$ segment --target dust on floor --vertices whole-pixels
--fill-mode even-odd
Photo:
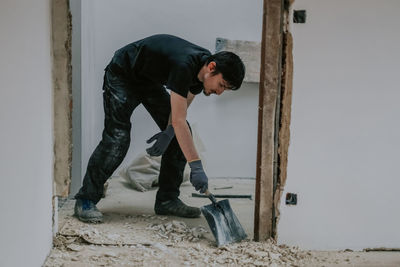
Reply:
[[[153,207],[155,191],[137,192],[127,188],[122,179],[110,179],[110,185],[106,198],[99,203],[98,207],[104,214],[104,224],[84,224],[72,216],[74,201],[69,199],[60,211],[59,218],[59,231],[54,240],[54,247],[43,266],[47,267],[60,266],[400,266],[400,261],[396,254],[389,254],[382,258],[382,253],[377,254],[361,252],[327,252],[305,251],[293,246],[277,245],[274,241],[260,242],[254,242],[250,240],[217,248],[213,237],[204,218],[192,219],[185,219],[169,216],[154,216]],[[246,231],[251,237],[251,225],[254,201],[246,200],[232,200],[232,206],[236,208],[236,212]],[[236,190],[231,190],[227,193],[251,193],[254,182],[235,180],[220,179],[210,181],[213,186],[223,186],[234,184]],[[197,206],[208,204],[208,199],[191,199],[192,186],[182,186],[181,198],[186,203]]]
[[[176,266],[188,265],[192,266],[237,265],[280,266],[284,264],[295,265],[310,257],[311,253],[284,246],[278,246],[272,242],[257,243],[248,241],[217,248],[214,241],[207,240],[203,235],[209,231],[204,226],[188,227],[183,221],[173,220],[167,217],[148,215],[129,216],[117,214],[106,214],[104,224],[91,225],[85,224],[72,217],[66,219],[66,222],[54,240],[54,248],[52,252],[44,266],[77,266],[81,265],[108,266]]]

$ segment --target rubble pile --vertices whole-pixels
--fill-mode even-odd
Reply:
[[[309,251],[302,251],[295,247],[290,247],[283,245],[278,246],[274,241],[260,242],[245,241],[231,244],[220,247],[215,247],[215,241],[210,234],[207,228],[200,226],[189,226],[182,221],[171,220],[167,217],[148,215],[136,215],[110,214],[105,217],[107,223],[92,225],[83,223],[70,216],[61,228],[59,233],[54,239],[54,247],[44,266],[46,267],[67,266],[181,266],[187,265],[192,266],[307,266],[307,260],[317,262]]]
[[[272,239],[265,242],[253,242],[249,241],[232,244],[217,248],[213,248],[208,246],[195,246],[185,247],[186,255],[182,253],[184,265],[196,265],[201,262],[208,266],[218,266],[223,265],[232,266],[303,266],[305,261],[312,258],[311,252],[307,251],[303,251],[295,247],[290,247],[282,245],[278,246]]]
[[[44,266],[48,267],[63,266],[67,263],[78,262],[81,264],[90,264],[98,266],[273,266],[305,266],[313,260],[317,264],[327,263],[324,261],[316,262],[310,251],[303,251],[295,247],[290,247],[283,245],[278,246],[273,240],[262,242],[253,242],[249,241],[231,244],[222,247],[216,248],[205,242],[181,242],[170,245],[162,244],[165,242],[172,243],[166,240],[144,246],[139,244],[135,245],[111,246],[97,245],[81,243],[76,238],[75,243],[69,244],[71,240],[61,238],[60,242],[65,242],[62,247],[55,248]]]
[[[203,226],[200,226],[192,228],[188,227],[184,222],[180,221],[173,220],[173,221],[162,224],[152,223],[147,226],[147,229],[153,230],[156,234],[155,235],[156,237],[168,240],[174,243],[183,241],[187,241],[196,242],[203,238],[204,234],[208,232]]]

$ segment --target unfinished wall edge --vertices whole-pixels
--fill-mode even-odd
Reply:
[[[290,13],[291,7],[294,1],[290,0],[291,1],[285,1],[284,20],[282,67],[281,99],[280,103],[281,107],[281,112],[279,132],[278,151],[278,177],[274,197],[275,225],[277,226],[280,218],[280,209],[279,209],[283,193],[287,178],[288,152],[290,141],[291,103],[292,105],[293,77],[293,39],[290,30]],[[277,238],[277,227],[274,226],[273,235],[276,240]]]
[[[68,195],[71,177],[72,143],[72,119],[71,115],[72,107],[72,86],[71,47],[71,17],[69,5],[69,0],[52,0],[52,35],[53,57],[53,79],[54,117],[54,170],[55,196],[67,197]]]

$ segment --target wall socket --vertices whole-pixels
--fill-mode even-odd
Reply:
[[[286,205],[297,205],[297,194],[293,193],[287,193],[286,196],[286,202],[285,200]]]
[[[293,13],[293,23],[305,23],[306,21],[306,10],[294,10]]]

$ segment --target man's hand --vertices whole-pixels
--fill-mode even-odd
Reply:
[[[195,188],[196,192],[200,190],[200,193],[204,193],[208,188],[208,178],[205,173],[200,159],[195,161],[189,162],[189,165],[191,169],[190,177],[190,181]]]
[[[168,125],[168,127],[163,131],[156,134],[148,140],[147,141],[148,144],[156,140],[156,141],[152,147],[146,149],[147,153],[151,156],[159,156],[163,154],[167,148],[174,136],[174,130],[172,126],[173,125]]]

